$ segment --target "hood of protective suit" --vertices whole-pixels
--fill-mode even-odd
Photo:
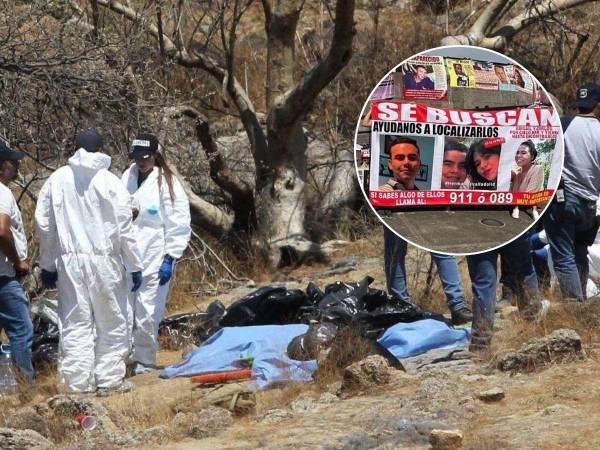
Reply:
[[[111,163],[111,157],[103,153],[97,152],[87,152],[84,148],[80,148],[68,161],[68,163],[74,170],[81,169],[92,171],[96,171],[109,168]]]

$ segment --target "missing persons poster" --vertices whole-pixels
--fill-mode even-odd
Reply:
[[[489,90],[520,91],[528,93],[533,93],[533,80],[529,74],[523,69],[515,65],[494,63],[474,60],[446,58],[446,63],[448,75],[450,82],[450,87],[457,87],[485,89]]]
[[[476,79],[473,70],[472,61],[467,59],[457,59],[447,58],[446,61],[449,78],[451,87],[476,87]]]
[[[420,55],[412,58],[407,62],[401,66],[400,70],[402,77],[402,88],[403,98],[408,99],[419,99],[442,100],[446,98],[447,94],[447,79],[444,58],[440,56],[432,56]]]
[[[499,110],[457,110],[399,101],[374,101],[371,106],[371,137],[369,183],[369,199],[373,206],[395,208],[409,206],[446,205],[519,205],[528,206],[546,203],[550,200],[559,182],[563,153],[559,117],[553,109],[548,107],[519,108]]]

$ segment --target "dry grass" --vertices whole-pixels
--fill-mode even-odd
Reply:
[[[289,383],[280,388],[261,391],[256,394],[256,412],[258,415],[263,414],[269,410],[284,408],[288,406],[301,395],[309,393],[315,390],[313,385],[300,383]]]
[[[598,355],[597,349],[600,342],[600,302],[590,302],[584,305],[566,304],[560,302],[556,296],[550,297],[552,306],[545,319],[537,325],[532,324],[522,319],[515,310],[507,318],[508,325],[496,333],[493,346],[494,353],[499,353],[511,349],[519,348],[525,342],[535,337],[540,337],[548,334],[557,329],[564,328],[574,329],[581,337],[584,346],[588,351],[588,355],[596,359]]]
[[[319,389],[324,390],[333,383],[341,380],[345,368],[353,363],[362,359],[376,351],[372,342],[361,336],[359,330],[351,326],[349,326],[339,330],[334,339],[326,358],[320,362],[317,370],[314,375],[314,380]]]
[[[173,414],[169,404],[162,401],[150,392],[146,391],[133,391],[131,394],[118,396],[110,399],[110,407],[112,411],[119,411],[112,419],[117,424],[126,425],[127,427],[143,429],[159,425],[167,424],[171,421]]]

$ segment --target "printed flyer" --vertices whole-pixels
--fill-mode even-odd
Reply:
[[[414,103],[395,101],[373,101],[371,108],[371,135],[369,197],[373,206],[394,208],[406,206],[431,205],[540,205],[550,200],[559,182],[562,160],[559,117],[552,108],[540,107],[477,111],[440,108]]]
[[[423,99],[442,100],[446,98],[447,94],[447,76],[443,57],[439,56],[430,56],[420,55],[412,58],[406,63],[401,66],[402,82],[403,89],[402,90],[404,99]]]

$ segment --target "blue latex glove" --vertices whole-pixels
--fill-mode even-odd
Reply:
[[[173,271],[174,259],[170,255],[166,255],[160,267],[159,272],[159,285],[161,286],[167,283],[171,279]]]
[[[57,272],[45,271],[47,270],[42,269],[41,276],[42,283],[45,288],[52,289],[56,288],[56,284],[57,280],[58,277]]]
[[[133,292],[137,291],[140,287],[142,283],[142,275],[141,271],[137,271],[139,272],[134,272],[130,275],[132,275],[133,286],[131,290],[131,292]]]

